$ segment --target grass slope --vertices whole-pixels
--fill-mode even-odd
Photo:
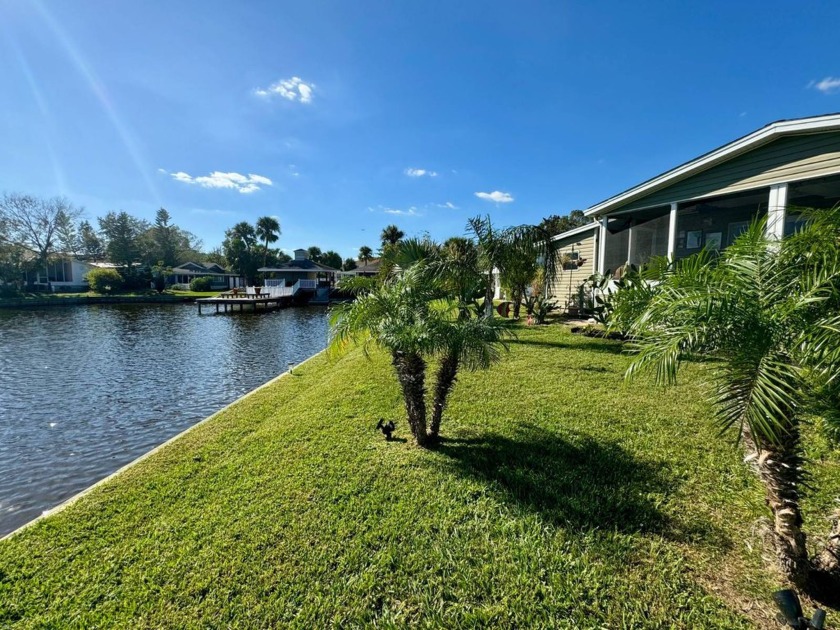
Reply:
[[[553,326],[522,330],[508,357],[491,371],[462,375],[443,426],[446,442],[437,452],[425,452],[406,442],[387,443],[372,429],[379,416],[398,420],[398,436],[407,436],[399,393],[385,356],[366,360],[358,350],[336,361],[321,355],[276,384],[258,392],[68,508],[0,544],[0,626],[23,627],[383,627],[740,628],[769,625],[768,591],[772,587],[755,524],[764,514],[761,490],[740,462],[739,451],[718,434],[697,385],[703,366],[692,366],[680,387],[665,391],[643,383],[628,389],[621,380],[627,361],[616,343],[574,336]]]

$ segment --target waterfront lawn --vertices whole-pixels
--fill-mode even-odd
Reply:
[[[509,356],[490,371],[462,375],[443,426],[445,441],[437,452],[425,452],[408,442],[401,398],[386,357],[374,353],[370,361],[358,350],[334,361],[322,354],[279,381],[244,400],[68,508],[0,544],[0,626],[47,627],[391,627],[747,628],[771,626],[772,565],[763,560],[760,521],[765,514],[760,486],[744,469],[738,449],[718,434],[698,385],[704,365],[690,365],[680,387],[665,391],[643,382],[628,389],[621,379],[627,360],[616,342],[571,335],[560,325],[523,329]],[[838,487],[837,458],[822,446],[810,454],[822,458],[821,490],[804,505],[812,527]],[[396,419],[398,441],[387,442],[373,429],[379,417]]]

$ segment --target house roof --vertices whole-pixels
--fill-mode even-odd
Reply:
[[[840,130],[840,113],[834,113],[819,116],[775,121],[759,129],[652,178],[592,206],[584,212],[586,216],[600,215],[694,175],[699,173],[786,135],[823,132],[827,131]]]
[[[597,222],[593,221],[586,224],[566,231],[551,237],[551,241],[556,241],[587,232],[588,231],[599,227],[601,225]]]
[[[372,258],[368,259],[367,264],[362,264],[362,260],[356,260],[357,267],[349,271],[353,273],[370,273],[374,274],[378,273],[383,259],[379,258]]]
[[[201,263],[187,262],[173,268],[171,273],[181,275],[204,275],[208,274],[221,275],[238,275],[236,274],[232,274],[216,263]]]
[[[294,273],[313,272],[338,272],[339,270],[313,261],[308,259],[299,259],[283,263],[275,267],[262,267],[257,270],[260,272],[290,272]]]

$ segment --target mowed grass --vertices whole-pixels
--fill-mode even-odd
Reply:
[[[739,449],[719,434],[700,392],[703,365],[690,365],[679,387],[666,391],[643,381],[628,388],[622,381],[628,360],[617,343],[571,335],[561,325],[521,329],[508,357],[489,371],[462,375],[442,427],[447,441],[435,452],[422,451],[407,441],[385,442],[373,427],[380,416],[397,420],[399,439],[408,437],[401,398],[387,358],[376,353],[369,361],[358,350],[336,360],[322,354],[65,509],[0,544],[0,627],[234,628],[283,627],[727,628],[771,627],[772,565],[762,558],[761,518],[765,515],[761,489],[742,464]],[[808,506],[825,507],[839,477],[835,473]],[[822,450],[819,456],[836,466],[834,455]]]

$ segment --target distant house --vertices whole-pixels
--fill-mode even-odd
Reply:
[[[274,267],[262,267],[257,270],[264,275],[266,286],[276,286],[282,283],[289,286],[293,285],[299,281],[308,281],[317,285],[334,285],[340,270],[310,260],[307,249],[295,249],[294,254],[294,259]]]
[[[101,268],[118,269],[118,265],[105,262],[94,262],[82,260],[71,254],[58,254],[53,256],[45,269],[37,265],[32,270],[25,273],[23,279],[25,284],[37,287],[45,287],[50,286],[52,291],[68,291],[87,290],[89,285],[86,276],[93,269]],[[31,261],[37,260],[37,254],[31,251]]]
[[[79,260],[72,256],[62,256],[51,261],[45,269],[36,269],[26,274],[25,280],[27,284],[44,287],[50,285],[53,291],[62,290],[82,290],[87,289],[88,285],[86,278],[87,273],[96,268],[106,267],[108,263],[95,263]]]
[[[338,274],[339,279],[347,277],[372,277],[378,275],[381,267],[382,262],[382,258],[369,258],[366,263],[361,260],[356,260],[355,262],[357,266],[351,270],[343,271]]]
[[[243,284],[239,274],[231,273],[216,263],[201,263],[187,262],[173,268],[171,272],[167,277],[167,284],[174,285],[187,285],[193,280],[200,277],[210,277],[212,289],[226,289],[243,286]]]

